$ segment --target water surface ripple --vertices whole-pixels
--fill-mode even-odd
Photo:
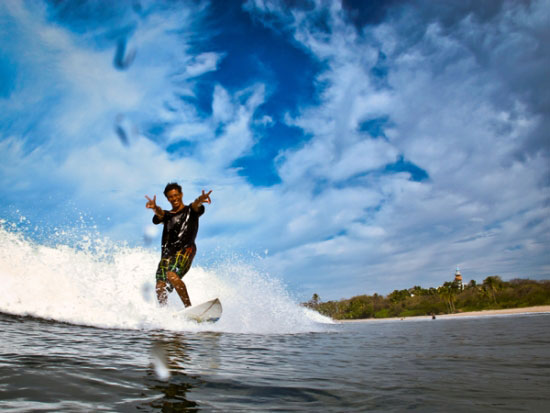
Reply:
[[[389,321],[332,325],[327,332],[279,335],[121,330],[84,327],[18,316],[0,314],[0,411],[115,411],[119,412],[142,411],[320,411],[343,412],[361,411],[482,412],[547,412],[550,408],[550,314],[540,314],[437,320]]]

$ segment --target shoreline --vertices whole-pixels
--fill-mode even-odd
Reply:
[[[498,315],[521,314],[536,313],[550,313],[550,305],[546,305],[542,306],[538,306],[515,308],[492,310],[486,310],[466,312],[450,314],[444,314],[436,315],[436,319],[456,318],[465,317],[493,316]],[[376,318],[341,320],[332,319],[336,323],[361,323],[370,322],[393,321],[420,320],[425,319],[432,319],[432,316],[411,316],[409,317],[398,317]]]

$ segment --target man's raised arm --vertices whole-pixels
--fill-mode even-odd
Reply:
[[[146,204],[146,208],[152,209],[157,217],[161,219],[164,217],[164,210],[156,205],[156,195],[152,198],[154,199],[149,198],[146,194],[145,198],[149,201]]]
[[[198,212],[200,207],[203,203],[207,203],[210,204],[211,202],[210,195],[213,191],[211,190],[207,193],[206,194],[204,190],[202,190],[202,194],[194,200],[194,201],[191,205],[192,209],[196,212]]]

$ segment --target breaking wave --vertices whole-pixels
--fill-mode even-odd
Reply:
[[[162,308],[157,305],[154,288],[154,274],[158,261],[158,252],[149,249],[118,244],[101,238],[97,234],[77,235],[74,243],[68,242],[64,232],[65,242],[36,241],[22,234],[15,224],[0,220],[0,312],[37,317],[76,324],[108,328],[139,329],[161,329],[179,331],[216,331],[259,334],[283,334],[325,330],[329,319],[301,306],[292,299],[281,282],[236,259],[223,262],[212,268],[194,266],[184,278],[193,303],[197,304],[216,297],[220,298],[224,309],[222,317],[216,324],[199,324],[183,319],[178,313],[183,307],[175,292],[169,295],[168,306]]]

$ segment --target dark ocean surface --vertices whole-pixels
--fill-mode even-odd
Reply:
[[[106,329],[74,325],[0,313],[0,411],[82,412],[97,411],[113,412],[276,411],[318,411],[341,412],[381,411],[458,412],[550,412],[550,314],[535,314],[427,320],[382,321],[327,325],[319,332],[291,334],[250,334],[201,331],[188,332]]]

